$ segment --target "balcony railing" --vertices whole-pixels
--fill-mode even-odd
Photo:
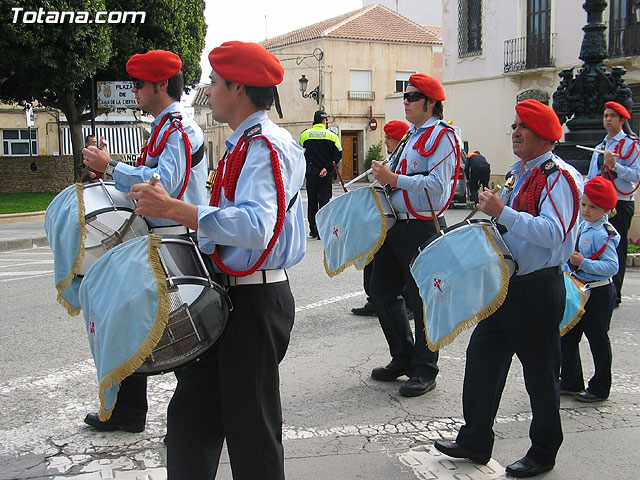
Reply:
[[[609,25],[609,43],[608,54],[610,58],[640,55],[640,24],[632,23],[634,19],[624,18],[613,21]]]
[[[555,32],[544,36],[533,36],[511,39],[504,41],[504,73],[509,73],[539,68],[555,66]]]
[[[351,100],[375,100],[375,92],[371,91],[348,91],[348,99]]]

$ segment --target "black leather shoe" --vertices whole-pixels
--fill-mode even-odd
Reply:
[[[526,456],[506,467],[506,473],[517,478],[526,478],[535,476],[548,471],[554,468],[554,464],[548,465],[543,465],[534,460]]]
[[[319,235],[317,231],[318,230],[310,230],[309,236],[312,238],[319,239]]]
[[[436,385],[435,379],[428,379],[424,377],[418,376],[414,376],[400,386],[399,391],[400,395],[407,397],[413,397],[422,395],[434,389]]]
[[[403,366],[397,364],[392,360],[387,366],[374,368],[371,373],[371,378],[375,380],[382,381],[394,381],[399,377],[404,375],[411,376],[412,370],[410,366]]]
[[[574,398],[579,401],[583,402],[588,403],[598,402],[607,400],[607,397],[599,397],[592,393],[587,390],[583,390],[574,394]]]
[[[145,431],[145,420],[122,421],[114,418],[113,415],[108,421],[100,421],[98,413],[90,413],[85,417],[84,422],[99,431],[124,431],[134,433],[139,433]]]
[[[372,303],[367,301],[364,305],[363,307],[356,308],[352,308],[351,311],[353,314],[361,316],[377,316],[376,311]]]
[[[462,447],[455,442],[441,440],[437,440],[434,445],[437,450],[444,454],[454,458],[466,458],[477,464],[486,464],[490,461],[490,456],[487,456],[473,452]]]

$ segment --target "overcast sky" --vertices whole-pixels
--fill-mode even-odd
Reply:
[[[205,82],[211,72],[207,57],[211,50],[225,41],[236,40],[258,42],[276,36],[361,8],[363,4],[362,0],[321,0],[311,1],[289,0],[206,0],[205,16],[207,25],[206,44],[202,58],[203,82]]]

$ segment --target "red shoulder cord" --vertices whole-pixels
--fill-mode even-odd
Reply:
[[[412,148],[418,152],[421,156],[426,157],[433,155],[443,135],[449,131],[446,127],[439,132],[433,145],[428,151],[425,151],[426,143],[434,129],[435,125],[428,128],[419,138]],[[461,154],[459,144],[454,145],[449,136],[447,134],[447,138],[453,148],[451,152],[430,169],[427,174],[434,170],[438,166],[446,160],[454,151],[456,155],[456,164],[454,174],[454,182],[450,196],[446,204],[436,215],[437,218],[447,209],[454,197],[460,168],[460,160]],[[432,216],[423,216],[417,213],[411,205],[407,190],[402,190],[404,200],[410,213],[418,219],[425,220],[433,220]],[[407,167],[406,158],[400,162],[401,174],[405,175]]]
[[[623,192],[618,188],[613,180],[613,176],[609,166],[605,163],[603,163],[602,176],[611,181],[615,190],[622,195],[632,195],[640,186],[640,182],[631,192]],[[626,139],[622,139],[614,148],[613,153],[618,153],[620,159],[624,160],[630,157],[632,153],[636,150],[638,146],[638,142],[634,140],[632,146],[626,156],[621,153]],[[628,165],[629,167],[635,163],[640,155],[640,151],[638,153],[632,162]]]
[[[605,250],[608,243],[612,237],[613,236],[609,236],[603,246],[596,252],[592,255],[588,257],[588,258],[593,260],[598,258]]]
[[[526,202],[526,211],[533,216],[539,216],[541,204],[538,205],[542,196],[543,190],[546,190],[546,197],[542,200],[542,204],[548,198],[549,198],[562,226],[563,232],[563,243],[566,239],[568,234],[575,224],[578,217],[579,205],[579,192],[574,180],[567,170],[562,169],[558,167],[559,174],[549,189],[547,177],[542,171],[540,167],[535,167],[523,185],[520,191],[512,203],[514,206],[519,202],[521,196]],[[551,191],[559,180],[561,176],[565,178],[570,187],[572,193],[574,206],[573,210],[572,219],[567,229],[551,195]]]
[[[182,189],[176,198],[180,201],[187,187],[190,175],[192,162],[191,145],[189,138],[182,125],[179,119],[172,120],[170,127],[166,130],[157,146],[155,146],[159,133],[170,115],[165,113],[158,125],[154,128],[153,132],[146,145],[142,147],[141,154],[136,161],[136,167],[145,165],[146,161],[147,153],[156,158],[164,149],[169,136],[175,131],[179,131],[182,133],[185,146],[186,162],[186,171]]]
[[[269,139],[263,135],[255,135],[245,142],[244,137],[239,141],[231,154],[227,156],[225,170],[225,158],[222,158],[218,164],[218,172],[225,172],[216,176],[212,190],[210,206],[218,206],[222,188],[224,188],[224,195],[229,201],[234,201],[237,183],[248,152],[249,143],[258,138],[262,138],[270,149],[270,156],[277,196],[277,215],[273,235],[266,248],[253,266],[246,270],[238,271],[230,269],[222,261],[219,255],[217,245],[214,252],[211,256],[215,263],[225,274],[236,277],[242,277],[254,273],[264,262],[273,249],[283,228],[286,210],[284,187],[278,155]]]

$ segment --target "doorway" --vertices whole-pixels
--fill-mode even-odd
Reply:
[[[359,151],[360,153],[358,133],[357,131],[341,131],[341,142],[343,150],[341,169],[341,173],[344,180],[351,180],[359,174]]]

